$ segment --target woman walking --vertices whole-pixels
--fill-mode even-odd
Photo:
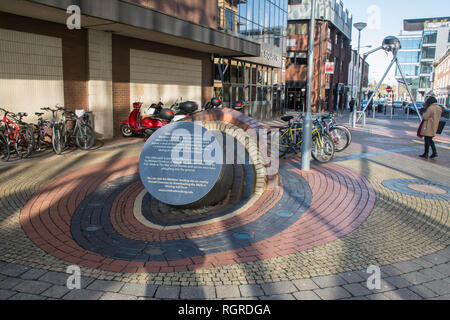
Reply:
[[[419,156],[423,158],[428,158],[429,150],[431,146],[432,152],[430,158],[434,158],[437,157],[437,153],[435,144],[432,138],[436,135],[442,111],[441,107],[437,104],[437,100],[433,97],[428,97],[425,101],[423,106],[425,109],[423,116],[422,126],[420,131],[420,135],[424,137],[425,141],[425,147],[424,154]]]

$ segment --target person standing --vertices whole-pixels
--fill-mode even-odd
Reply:
[[[428,97],[425,101],[423,106],[425,109],[423,116],[422,126],[420,131],[420,135],[424,137],[425,143],[425,147],[424,154],[420,155],[420,157],[427,159],[428,157],[430,146],[432,150],[432,154],[429,158],[433,158],[437,157],[437,152],[435,144],[432,138],[436,135],[442,111],[441,107],[437,104],[437,100],[433,97]]]
[[[352,113],[353,113],[355,105],[355,99],[352,97],[349,103],[350,111]]]

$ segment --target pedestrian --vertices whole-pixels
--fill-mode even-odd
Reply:
[[[352,113],[353,113],[355,104],[355,99],[352,97],[349,103],[350,111]]]
[[[419,135],[424,137],[425,143],[425,148],[424,152],[420,157],[427,159],[429,153],[429,149],[431,146],[432,152],[431,158],[437,157],[437,153],[435,144],[432,138],[436,135],[442,111],[441,107],[437,104],[437,100],[433,97],[428,97],[425,101],[423,106],[424,110],[423,118],[420,130]]]

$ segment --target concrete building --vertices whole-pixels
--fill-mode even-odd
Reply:
[[[316,14],[314,61],[314,70],[312,88],[312,111],[321,111],[341,109],[347,105],[348,79],[348,69],[351,58],[351,46],[352,16],[340,0],[318,0]],[[309,32],[311,9],[311,0],[298,1],[290,0],[288,16],[286,76],[287,107],[302,111],[305,105],[307,78],[307,58],[309,43]]]
[[[444,55],[450,46],[450,17],[442,17],[438,18],[410,19],[404,20],[403,30],[400,34],[399,38],[403,47],[399,52],[399,61],[403,71],[407,74],[408,82],[412,83],[413,94],[417,100],[423,100],[426,94],[433,89],[433,83],[432,78],[434,61]],[[396,70],[396,79],[400,78],[399,70]]]
[[[278,15],[277,25],[270,25],[269,29],[278,33],[262,32],[263,40],[238,31],[225,28],[227,23],[219,8],[227,3],[237,9],[244,4],[248,5],[254,1],[145,0],[75,1],[81,11],[81,28],[69,29],[66,22],[77,22],[72,0],[2,0],[0,4],[0,104],[13,112],[24,111],[33,116],[42,107],[60,105],[72,109],[84,109],[93,112],[96,133],[101,138],[110,138],[119,135],[120,122],[128,117],[132,102],[140,99],[147,105],[161,100],[168,106],[178,98],[197,101],[203,105],[213,96],[215,85],[215,59],[253,58],[255,62],[251,66],[256,70],[261,70],[263,77],[271,71],[270,86],[280,82],[280,76],[273,81],[273,74],[281,74],[282,56],[283,49],[280,45],[284,15]],[[265,1],[270,3],[266,12],[283,5],[284,1]],[[270,116],[272,105],[266,105],[263,113]],[[272,39],[267,46],[261,43],[267,39]],[[263,110],[255,102],[254,109]],[[259,8],[255,16],[262,14]],[[33,121],[33,117],[28,117],[26,121]],[[275,58],[279,63],[273,65]],[[268,79],[265,86],[269,87]]]
[[[433,90],[436,97],[439,103],[448,107],[450,106],[450,50],[449,48],[444,56],[443,56],[434,63],[434,85]]]

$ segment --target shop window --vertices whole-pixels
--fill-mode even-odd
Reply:
[[[308,24],[307,22],[303,22],[301,23],[297,23],[296,26],[296,34],[299,35],[307,35],[308,33]]]

